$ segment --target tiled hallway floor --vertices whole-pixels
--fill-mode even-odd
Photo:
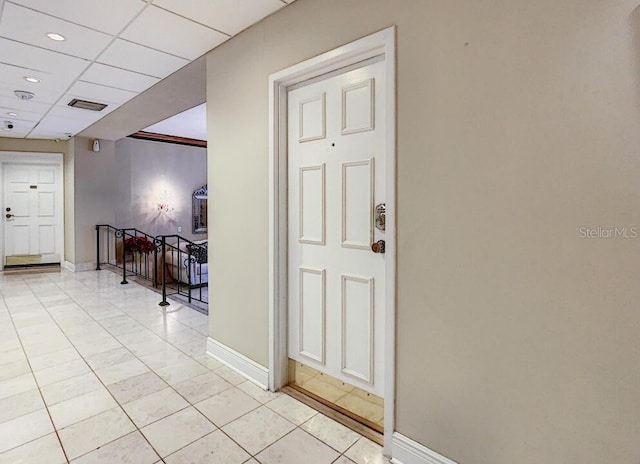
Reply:
[[[266,392],[204,354],[207,328],[206,316],[174,302],[163,315],[157,293],[136,284],[120,285],[120,277],[108,271],[73,273],[59,273],[24,275],[0,275],[0,464],[119,463],[143,464],[216,463],[366,464],[383,462],[380,447],[288,396]]]

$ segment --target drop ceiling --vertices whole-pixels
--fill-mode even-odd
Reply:
[[[203,71],[203,66],[187,66],[204,54],[258,21],[284,7],[292,0],[5,0],[0,1],[0,128],[5,129],[4,121],[11,121],[15,127],[10,131],[0,130],[0,137],[60,139],[76,135],[127,103],[131,106],[146,93],[158,98],[163,87],[157,84],[170,75],[179,76],[181,70],[195,69]],[[106,104],[106,108],[99,112],[71,108],[67,104],[75,98]],[[16,89],[35,93],[34,99],[23,101],[13,94]],[[156,121],[140,116],[141,126],[130,128],[132,133]],[[46,36],[51,32],[61,34],[67,40],[55,41]],[[25,81],[26,77],[39,79],[36,83]]]

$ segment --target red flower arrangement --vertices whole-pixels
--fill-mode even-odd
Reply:
[[[153,242],[147,238],[143,236],[134,236],[136,237],[131,237],[124,240],[124,248],[126,252],[131,253],[136,252],[146,254],[153,252],[156,248]]]

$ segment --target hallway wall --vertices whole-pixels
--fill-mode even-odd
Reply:
[[[268,74],[392,25],[397,25],[398,87],[398,163],[397,430],[461,464],[628,463],[640,461],[638,390],[640,386],[640,288],[637,284],[640,239],[603,237],[598,228],[627,227],[628,235],[640,221],[640,160],[639,156],[640,46],[637,1],[557,0],[524,1],[472,0],[298,0],[207,55],[210,204],[211,301],[210,336],[265,366],[268,360]]]

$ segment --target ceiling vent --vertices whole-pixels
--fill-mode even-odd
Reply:
[[[75,108],[88,110],[95,111],[101,111],[109,105],[100,103],[83,100],[77,99],[72,99],[67,105]]]
[[[34,98],[35,94],[32,92],[20,90],[14,90],[14,94],[19,98],[22,100],[30,100]]]

